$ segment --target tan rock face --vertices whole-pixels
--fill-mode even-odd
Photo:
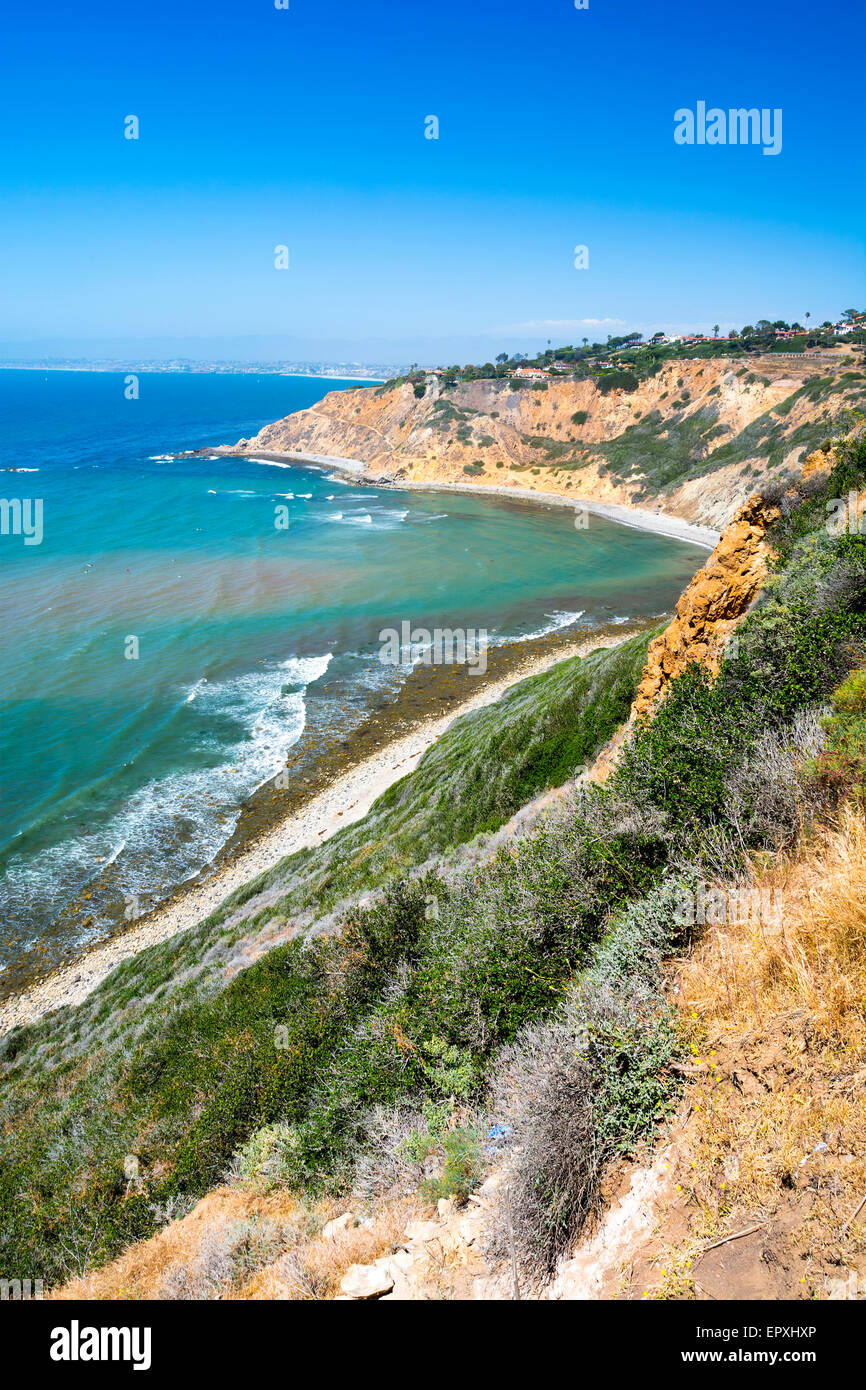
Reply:
[[[604,449],[613,441],[629,441],[628,432],[641,423],[656,440],[670,439],[672,431],[696,425],[693,463],[706,463],[751,424],[785,402],[791,402],[775,422],[780,442],[826,413],[826,399],[796,394],[801,385],[828,368],[814,361],[749,364],[749,370],[723,358],[668,363],[633,392],[601,392],[591,380],[551,379],[547,390],[516,389],[511,382],[485,380],[462,384],[444,393],[432,376],[422,397],[416,397],[411,384],[331,392],[311,407],[265,427],[254,439],[238,442],[243,452],[296,452],[353,459],[366,464],[371,474],[409,483],[465,483],[553,491],[597,501],[657,507],[673,515],[717,529],[727,525],[769,467],[766,454],[723,456],[718,467],[684,479],[670,492],[649,490],[639,468],[628,475],[611,471]],[[802,450],[794,446],[786,466],[793,465]],[[638,462],[641,456],[639,441],[631,446]],[[712,436],[700,432],[713,425]]]
[[[721,663],[725,641],[752,604],[766,576],[770,549],[765,539],[766,528],[779,516],[778,508],[766,505],[756,494],[742,506],[722,536],[706,565],[696,574],[678,601],[674,618],[666,630],[650,644],[647,662],[631,712],[632,720],[645,716],[657,705],[672,680],[692,662],[700,662],[715,675]]]
[[[817,474],[829,472],[835,461],[835,451],[825,452],[819,449],[814,451],[808,456],[803,465],[802,474],[803,480],[807,480]]]

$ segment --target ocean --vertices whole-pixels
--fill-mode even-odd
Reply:
[[[566,510],[507,499],[374,488],[339,479],[325,468],[214,456],[173,459],[177,451],[230,443],[353,382],[268,375],[140,373],[139,399],[126,399],[122,372],[0,370],[0,497],[11,503],[0,544],[0,980],[21,958],[54,960],[148,910],[213,859],[231,836],[252,793],[282,771],[302,732],[333,740],[394,700],[412,664],[382,665],[379,632],[390,627],[485,629],[494,645],[559,631],[565,636],[666,612],[705,557],[700,549],[592,517],[584,530]],[[41,537],[14,534],[15,503],[29,501],[31,524],[41,503]]]

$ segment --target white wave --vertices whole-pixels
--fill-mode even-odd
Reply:
[[[192,703],[196,698],[199,691],[207,682],[207,677],[203,677],[191,687],[184,702],[186,704]]]
[[[333,522],[339,522],[345,525],[358,526],[381,532],[394,531],[409,514],[407,510],[383,509],[371,513],[367,512],[345,513],[341,511],[320,515],[315,519]]]
[[[547,625],[535,631],[527,633],[493,638],[490,645],[507,645],[541,638],[571,625],[584,616],[585,610],[579,610],[575,612],[565,611],[544,615],[551,620]]]
[[[13,473],[34,473],[40,471],[40,469],[36,467],[5,467],[1,471]]]
[[[172,461],[176,456],[172,454],[159,454],[148,456],[149,460],[154,461]]]
[[[292,657],[280,663],[280,669],[295,671],[297,679],[302,680],[305,685],[309,685],[321,677],[327,670],[333,658],[333,652],[328,652],[319,657],[298,658]]]
[[[12,856],[5,867],[4,896],[19,911],[26,911],[27,903],[44,903],[46,885],[53,885],[58,895],[58,907],[117,861],[121,888],[146,907],[160,900],[166,884],[185,881],[210,862],[236,828],[243,802],[250,794],[284,768],[287,753],[306,727],[306,687],[325,673],[333,654],[328,652],[320,656],[287,659],[268,668],[216,682],[201,681],[190,691],[184,704],[196,703],[188,717],[205,721],[197,751],[211,754],[213,765],[184,770],[146,783],[99,828],[88,835],[78,835],[33,855]]]
[[[295,465],[290,463],[258,458],[251,458],[250,461],[261,465],[275,467],[285,469],[292,469]]]

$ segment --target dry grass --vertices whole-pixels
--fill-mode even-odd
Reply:
[[[825,829],[811,845],[759,874],[759,889],[780,892],[782,910],[777,919],[735,924],[713,930],[680,972],[685,1001],[698,1011],[703,1027],[721,1039],[748,1025],[753,1028],[793,1007],[808,1010],[819,1043],[862,1055],[866,1047],[862,1028],[866,1011],[866,821],[851,808],[846,808],[837,827]]]
[[[128,1247],[115,1261],[85,1278],[72,1281],[50,1296],[59,1299],[122,1300],[181,1298],[329,1300],[339,1292],[340,1281],[352,1263],[368,1263],[392,1251],[402,1238],[407,1222],[420,1214],[415,1199],[391,1203],[378,1208],[369,1227],[357,1226],[326,1239],[320,1234],[323,1224],[347,1208],[327,1201],[309,1210],[285,1190],[258,1193],[222,1186],[200,1201],[186,1217],[172,1222],[151,1238]]]
[[[149,1239],[132,1245],[110,1264],[80,1279],[73,1280],[50,1296],[60,1299],[157,1299],[165,1282],[179,1266],[192,1262],[198,1255],[204,1242],[239,1222],[266,1219],[300,1224],[308,1214],[295,1198],[286,1193],[276,1193],[265,1196],[221,1186],[201,1200],[188,1215],[171,1223]]]
[[[306,1301],[332,1299],[340,1292],[340,1282],[352,1264],[368,1265],[383,1255],[391,1254],[403,1239],[406,1225],[417,1213],[415,1204],[404,1202],[377,1210],[370,1228],[354,1227],[327,1238],[321,1236],[299,1245],[293,1250],[257,1272],[229,1295],[237,1299]]]
[[[866,1208],[849,1227],[845,1227],[866,1187],[866,822],[848,807],[836,827],[823,830],[807,846],[757,875],[759,886],[782,891],[782,910],[777,919],[710,927],[693,956],[679,964],[678,994],[693,1041],[687,1098],[692,1107],[678,1166],[678,1192],[689,1219],[689,1248],[733,1229],[744,1217],[785,1217],[802,1265],[801,1284],[808,1285],[818,1269],[860,1261],[866,1250]]]

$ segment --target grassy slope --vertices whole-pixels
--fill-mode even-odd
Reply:
[[[271,1077],[273,1017],[313,1006],[324,981],[289,947],[293,968],[286,972],[277,958],[236,974],[286,920],[301,911],[309,920],[341,899],[382,884],[393,874],[499,825],[537,791],[562,782],[606,741],[628,711],[652,632],[610,650],[571,660],[516,687],[500,703],[459,719],[409,776],[389,790],[364,820],[315,850],[294,855],[231,899],[204,923],[123,963],[85,1002],[12,1033],[2,1044],[3,1173],[0,1194],[4,1214],[0,1271],[6,1277],[35,1270],[49,1282],[104,1259],[123,1243],[154,1228],[153,1202],[206,1191],[224,1157],[252,1128],[277,1114],[275,1096],[249,1099]],[[213,1161],[189,1167],[177,1181],[178,1146],[215,1089],[224,1103],[234,1084],[234,1069],[243,1070],[244,1116],[221,1110],[207,1139]],[[123,1177],[123,1155],[146,1151],[155,1176],[145,1192],[129,1192]],[[191,1045],[206,1053],[203,1068],[182,1074],[171,1067]],[[243,1045],[251,1027],[268,1044],[266,1057]],[[314,1071],[324,1044],[307,1039]],[[193,1045],[188,1030],[193,1019],[201,1026]],[[285,1076],[278,1093],[285,1102]]]
[[[497,1112],[511,1116],[517,1146],[511,1161],[512,1220],[519,1258],[529,1277],[544,1281],[573,1242],[593,1201],[605,1155],[628,1150],[656,1125],[677,1084],[667,1065],[672,1056],[672,1008],[664,998],[663,955],[676,948],[687,918],[673,908],[681,889],[692,903],[695,886],[750,881],[750,862],[768,863],[795,844],[804,827],[831,807],[840,785],[862,797],[863,683],[838,685],[862,659],[866,634],[866,537],[828,533],[825,503],[866,485],[866,443],[843,449],[827,482],[805,485],[799,499],[785,498],[773,540],[779,560],[755,607],[738,628],[738,650],[724,661],[715,683],[696,665],[674,680],[663,704],[627,745],[606,792],[664,819],[668,871],[633,908],[615,913],[608,960],[604,944],[552,1017],[526,1034],[498,1065]],[[834,690],[838,716],[827,725],[827,749],[816,767],[813,760],[821,739],[817,714]],[[721,953],[720,1007],[730,1008],[730,958]],[[763,925],[758,932],[769,972],[781,968],[776,942],[768,951]],[[841,983],[851,1003],[862,973],[851,955],[851,979]],[[849,923],[844,932],[847,950],[857,927]],[[785,944],[787,919],[775,936]],[[859,1005],[852,1017],[855,1030],[863,1014]],[[755,1120],[742,1113],[745,1129]]]
[[[495,831],[538,792],[560,785],[591,759],[627,715],[656,628],[609,650],[604,648],[584,658],[570,658],[551,670],[517,684],[498,703],[457,719],[445,735],[425,755],[415,772],[391,786],[359,824],[348,828],[308,857],[287,862],[296,873],[288,893],[281,897],[273,910],[299,912],[313,904],[327,909],[347,895],[378,886],[388,877],[461,845],[479,833]],[[242,889],[230,902],[248,901],[253,893],[287,884],[286,865],[281,865]]]

